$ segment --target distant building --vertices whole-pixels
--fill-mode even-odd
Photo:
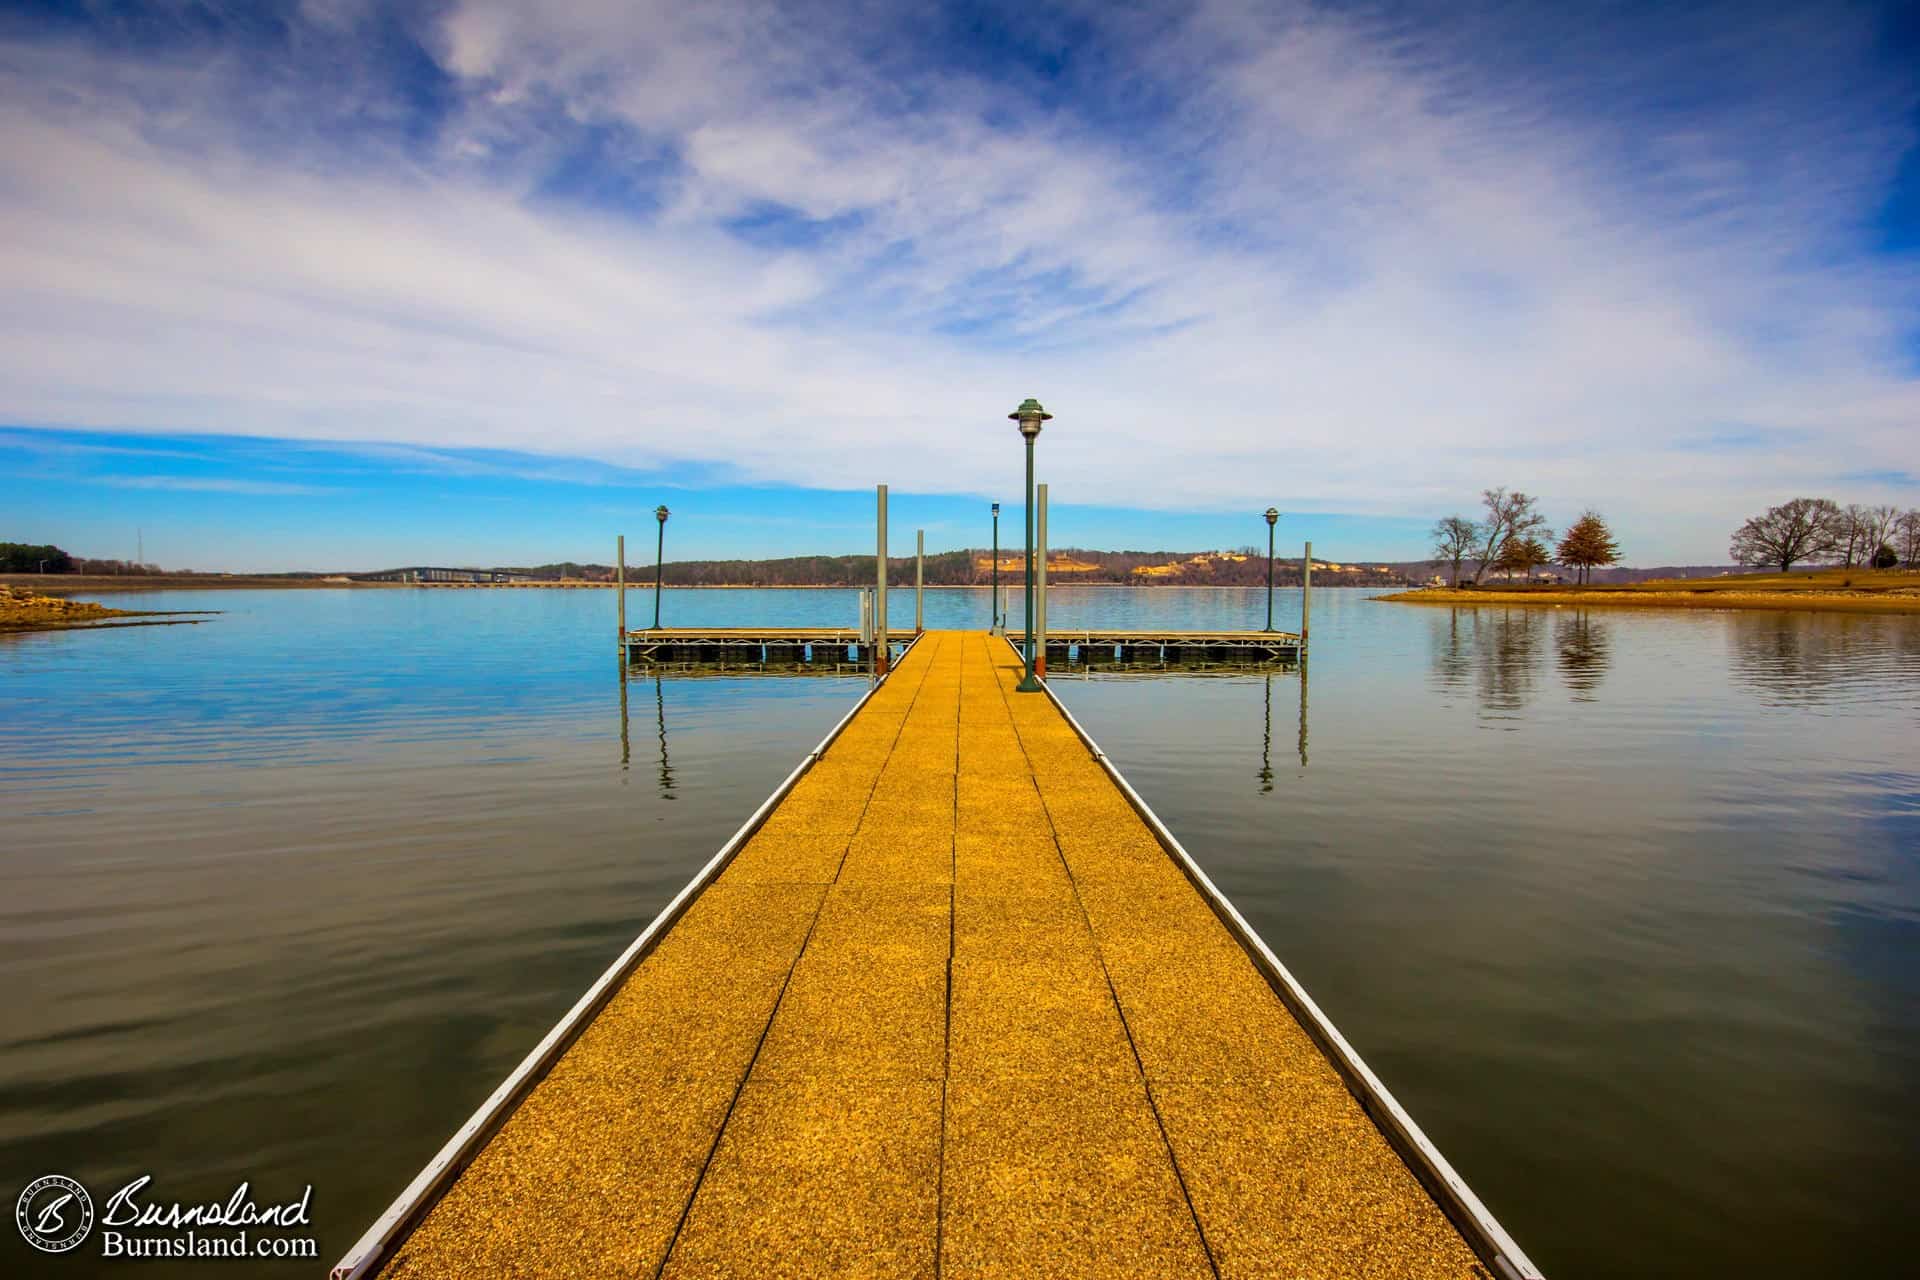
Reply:
[[[534,575],[499,569],[456,568],[432,566],[413,566],[374,573],[354,575],[355,580],[363,581],[406,582],[416,583],[425,582],[514,583],[537,581]]]

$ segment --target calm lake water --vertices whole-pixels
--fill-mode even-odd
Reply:
[[[1920,1241],[1920,864],[1920,618],[1830,614],[1451,609],[1380,604],[1357,592],[1317,592],[1311,670],[1233,677],[1055,678],[1062,696],[1551,1277],[1908,1275]],[[0,638],[0,1194],[53,1170],[105,1189],[150,1172],[168,1200],[222,1196],[246,1178],[265,1199],[312,1187],[323,1258],[277,1274],[317,1274],[340,1254],[560,1014],[853,702],[862,678],[642,680],[629,684],[624,726],[607,592],[361,590],[141,594],[130,607],[225,610],[205,625]],[[1261,626],[1264,593],[1065,588],[1051,594],[1054,626]],[[668,592],[668,622],[854,622],[850,592]],[[10,1230],[0,1260],[7,1274],[123,1274],[125,1264],[32,1256]],[[928,625],[985,626],[984,592],[928,592]],[[142,1275],[233,1274],[232,1264],[147,1264]],[[895,627],[912,623],[909,591],[894,597]]]

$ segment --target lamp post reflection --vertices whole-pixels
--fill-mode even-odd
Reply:
[[[1265,676],[1262,766],[1258,775],[1261,785],[1260,792],[1264,794],[1272,791],[1274,774],[1271,765],[1271,707],[1272,675],[1269,671]]]
[[[668,745],[664,719],[664,700],[660,673],[655,672],[657,725],[660,759],[660,782],[662,799],[673,799],[674,780],[668,752]]]

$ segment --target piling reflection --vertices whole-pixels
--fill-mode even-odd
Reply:
[[[1275,773],[1271,761],[1273,737],[1272,716],[1273,686],[1275,674],[1292,670],[1297,676],[1299,699],[1298,706],[1297,755],[1300,766],[1306,768],[1308,761],[1308,694],[1307,661],[1303,658],[1296,666],[1268,669],[1263,680],[1263,733],[1261,766],[1256,775],[1261,795],[1273,792]]]
[[[658,783],[662,799],[674,799],[675,782],[670,755],[664,708],[664,689],[661,671],[656,667],[650,671],[655,688],[656,714],[656,732],[658,747]],[[635,669],[622,660],[619,664],[619,691],[621,762],[623,774],[630,768],[631,752],[629,685]]]
[[[1308,763],[1308,682],[1309,662],[1307,656],[1303,651],[1298,670],[1299,689],[1298,740],[1297,748],[1300,765],[1304,769]]]
[[[629,707],[628,698],[628,664],[622,656],[618,660],[618,673],[620,720],[621,766],[624,775],[629,765],[630,757]]]

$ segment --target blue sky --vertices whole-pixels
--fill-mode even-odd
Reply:
[[[1637,563],[1716,562],[1742,516],[1800,492],[1920,506],[1920,21],[1911,5],[1496,3],[836,6],[596,1],[14,4],[0,17],[0,536],[123,556],[137,527],[162,563],[240,569],[595,557],[665,500],[685,555],[762,555],[864,549],[872,483],[894,486],[896,529],[924,525],[934,546],[973,543],[986,500],[1018,501],[1020,456],[1006,412],[1032,394],[1058,415],[1040,444],[1060,542],[1186,548],[1254,542],[1269,502],[1289,513],[1283,533],[1334,556],[1413,557],[1425,526],[1496,483],[1540,493],[1554,521],[1600,506]]]
[[[579,459],[506,452],[121,433],[0,431],[0,448],[21,465],[0,482],[8,511],[26,512],[34,527],[72,531],[63,543],[101,556],[132,559],[140,547],[151,562],[244,568],[363,569],[422,563],[530,564],[559,559],[611,564],[615,533],[628,536],[632,562],[652,561],[656,505],[669,506],[669,558],[761,558],[798,553],[871,554],[875,544],[876,492],[741,484],[700,469],[649,473]],[[1049,501],[1050,544],[1108,549],[1187,550],[1266,543],[1260,512],[1145,511]],[[889,486],[890,547],[895,555],[911,555],[916,530],[925,530],[929,552],[992,543],[990,500]],[[1289,512],[1276,531],[1282,551],[1297,555],[1306,540],[1325,558],[1337,547],[1420,545],[1425,523],[1418,518]],[[1010,467],[999,520],[1003,548],[1023,537],[1020,470]],[[528,547],[560,547],[562,552],[529,556]],[[1003,450],[1017,462],[1015,435]]]

